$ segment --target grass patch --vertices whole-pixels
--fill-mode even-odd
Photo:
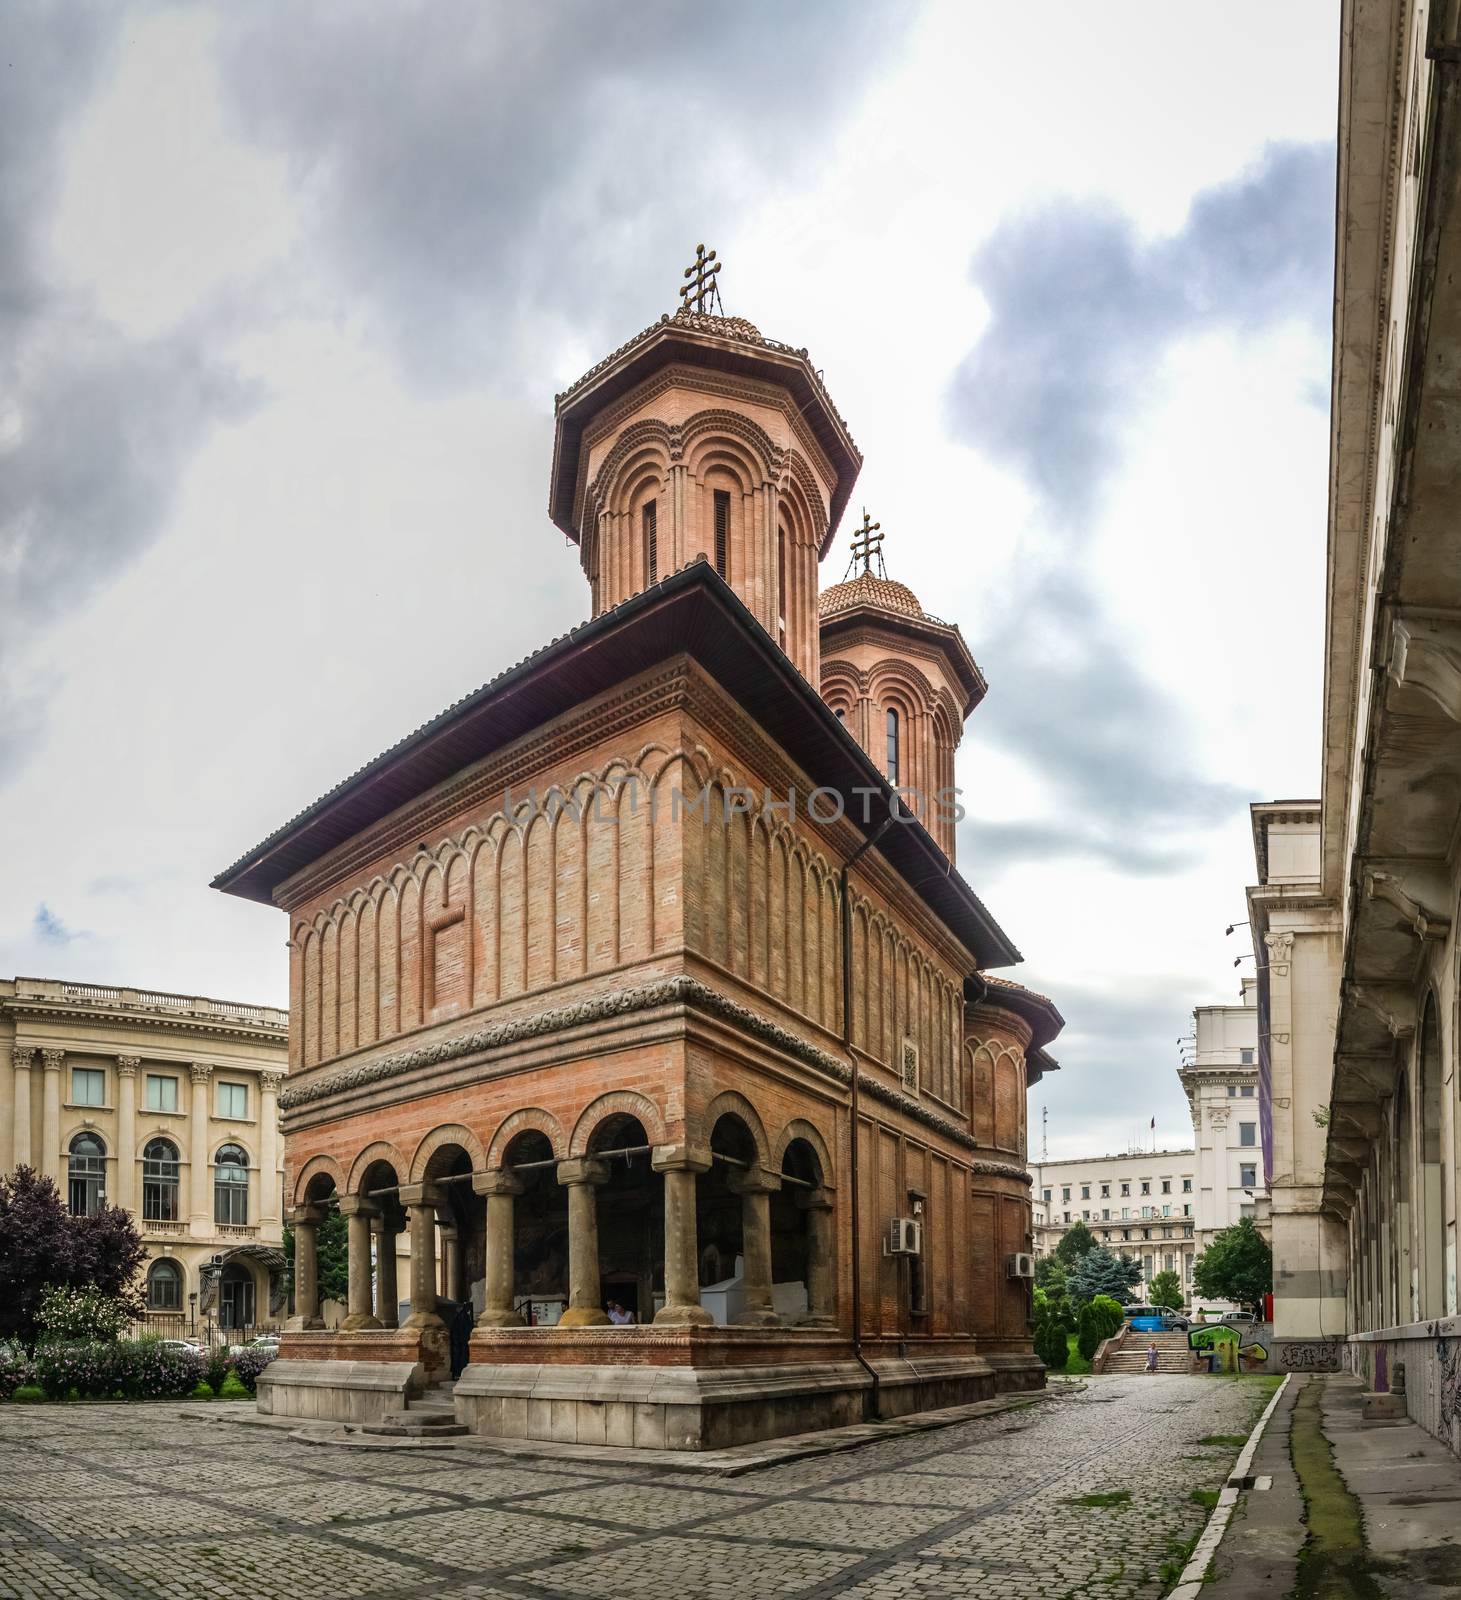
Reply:
[[[1074,1334],[1067,1334],[1068,1354],[1064,1372],[1071,1375],[1085,1375],[1091,1373],[1091,1363],[1080,1354],[1078,1347],[1078,1336]]]
[[[1217,1506],[1219,1499],[1219,1491],[1197,1489],[1190,1492],[1190,1499],[1198,1506],[1211,1510]]]
[[[1064,1503],[1087,1508],[1109,1508],[1128,1505],[1131,1501],[1131,1491],[1121,1490],[1109,1492],[1092,1494],[1068,1500]]]
[[[39,1385],[25,1385],[16,1389],[12,1396],[12,1400],[17,1403],[43,1403],[46,1398],[44,1390]]]
[[[1205,1436],[1197,1442],[1204,1446],[1241,1448],[1247,1441],[1247,1435],[1225,1434]]]
[[[1300,1552],[1294,1600],[1383,1600],[1383,1594],[1369,1570],[1360,1504],[1349,1491],[1335,1465],[1332,1448],[1322,1430],[1319,1385],[1306,1382],[1292,1411],[1290,1452],[1305,1504],[1306,1540]]]
[[[1160,1567],[1159,1575],[1164,1591],[1177,1583],[1183,1574],[1201,1535],[1200,1530],[1186,1541],[1169,1539],[1167,1554]]]

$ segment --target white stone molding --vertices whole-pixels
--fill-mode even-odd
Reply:
[[[120,1078],[134,1078],[140,1064],[140,1057],[132,1056],[116,1056],[115,1060],[118,1074]]]
[[[1388,675],[1397,686],[1416,689],[1424,694],[1451,720],[1461,724],[1461,624],[1449,618],[1444,619],[1402,611],[1396,613],[1392,622]]]
[[[61,1049],[42,1049],[42,1057],[43,1067],[46,1072],[59,1072],[63,1069],[65,1060],[65,1051]]]
[[[1408,988],[1394,984],[1373,984],[1351,983],[1346,987],[1349,1000],[1378,1017],[1396,1040],[1409,1038],[1414,1034],[1416,1021],[1416,1004],[1414,994]]]
[[[1408,891],[1407,883],[1392,870],[1372,870],[1363,875],[1366,899],[1383,901],[1395,908],[1420,940],[1443,941],[1451,929],[1451,917],[1428,908],[1417,895]]]
[[[205,1085],[211,1077],[214,1069],[211,1064],[195,1062],[190,1065],[190,1074],[192,1083],[196,1085]]]

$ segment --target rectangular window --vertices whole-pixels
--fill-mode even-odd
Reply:
[[[146,1078],[146,1109],[153,1112],[176,1113],[178,1109],[178,1078],[171,1076],[148,1074]]]
[[[1086,1184],[1081,1186],[1081,1198],[1084,1200],[1089,1200],[1091,1196],[1090,1185]]]
[[[1162,1215],[1165,1217],[1169,1217],[1172,1213],[1172,1209],[1170,1204],[1164,1204],[1162,1207]]]
[[[217,1115],[221,1117],[242,1119],[247,1117],[247,1086],[241,1083],[219,1082],[218,1089]]]
[[[1069,1224],[1072,1220],[1072,1214],[1067,1210],[1064,1214],[1064,1223]]]
[[[1250,1189],[1256,1186],[1256,1164],[1243,1163],[1240,1167],[1240,1186],[1245,1189]]]
[[[1161,1231],[1161,1238],[1168,1239],[1172,1237],[1173,1230],[1169,1227],[1163,1227]]]
[[[1175,1266],[1176,1258],[1174,1253],[1168,1252],[1165,1257],[1166,1267],[1166,1271],[1171,1272],[1175,1270]]]
[[[1193,1181],[1190,1177],[1182,1179],[1182,1193],[1191,1193]]]
[[[1190,1203],[1184,1203],[1182,1213],[1184,1217],[1191,1216],[1192,1214],[1192,1207]]]
[[[1072,1191],[1070,1186],[1062,1186],[1062,1202],[1070,1202],[1071,1196]]]
[[[1141,1207],[1141,1216],[1144,1218],[1150,1218],[1153,1214],[1153,1208],[1149,1205]]]
[[[1161,1191],[1164,1194],[1171,1194],[1171,1180],[1162,1180]]]
[[[1233,1098],[1237,1097],[1237,1086],[1233,1085],[1227,1085],[1227,1095],[1229,1098]]]
[[[1241,1086],[1240,1096],[1246,1098],[1251,1098],[1255,1097],[1255,1086],[1250,1084]]]
[[[730,516],[730,495],[728,491],[716,490],[714,494],[714,555],[716,571],[723,578],[728,577],[727,556]]]
[[[1043,1190],[1043,1201],[1047,1206],[1051,1203],[1053,1195],[1053,1191],[1047,1188]]]
[[[1110,1186],[1107,1182],[1100,1185],[1100,1195],[1102,1199],[1110,1197]]]
[[[1082,1211],[1082,1220],[1088,1222],[1091,1218],[1091,1212],[1087,1209]]]
[[[1109,1208],[1103,1208],[1101,1215],[1103,1221],[1109,1221],[1111,1217],[1111,1213]]]
[[[1142,1181],[1140,1191],[1142,1195],[1150,1195],[1151,1191],[1150,1180]]]
[[[1121,1216],[1123,1220],[1130,1218],[1130,1207],[1123,1207],[1121,1210]]]
[[[72,1068],[72,1104],[99,1107],[105,1104],[105,1071],[100,1069]]]
[[[1240,1122],[1239,1127],[1239,1142],[1241,1147],[1256,1147],[1256,1124],[1252,1122]]]
[[[657,582],[658,570],[657,547],[657,501],[651,498],[642,508],[642,523],[647,581],[651,583]]]
[[[1130,1194],[1130,1182],[1122,1182],[1120,1188],[1121,1197],[1128,1197]]]
[[[1244,1048],[1240,1050],[1240,1064],[1249,1065],[1253,1064],[1254,1056],[1254,1051],[1250,1048]]]

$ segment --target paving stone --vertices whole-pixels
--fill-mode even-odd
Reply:
[[[304,1445],[275,1430],[220,1424],[216,1408],[0,1406],[0,1600],[281,1600],[504,1600],[687,1593],[701,1600],[783,1596],[869,1600],[1159,1600],[1162,1562],[1202,1526],[1207,1513],[1190,1491],[1220,1487],[1236,1450],[1197,1448],[1203,1435],[1247,1432],[1267,1392],[1247,1381],[1140,1375],[1107,1378],[1024,1409],[725,1479],[690,1479],[651,1464],[512,1459],[477,1446],[430,1452],[365,1452]],[[1087,1508],[1081,1496],[1128,1489],[1129,1506]]]

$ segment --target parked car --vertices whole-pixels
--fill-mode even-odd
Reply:
[[[256,1337],[246,1348],[259,1349],[270,1349],[277,1353],[280,1343],[278,1334],[267,1334]]]
[[[163,1348],[201,1353],[203,1347],[195,1341],[179,1339],[161,1339],[160,1343]]]
[[[1163,1331],[1187,1331],[1191,1326],[1191,1319],[1185,1314],[1174,1310],[1168,1309],[1163,1312]]]

